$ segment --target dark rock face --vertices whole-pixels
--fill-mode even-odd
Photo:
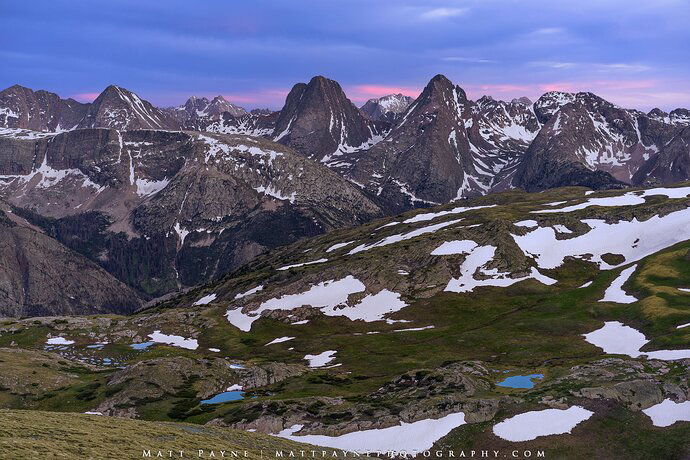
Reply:
[[[0,92],[0,127],[26,129],[37,131],[59,131],[73,129],[85,115],[88,105],[80,103],[72,99],[62,99],[56,94],[46,91],[35,91],[18,85],[14,85]]]
[[[112,129],[84,129],[33,140],[0,139],[6,153],[0,161],[0,196],[19,208],[15,210],[49,235],[95,262],[148,298],[206,281],[236,269],[268,249],[336,228],[359,224],[381,215],[380,209],[354,186],[327,168],[283,146],[261,138],[151,130],[119,131]]]
[[[632,182],[637,185],[646,184],[666,184],[688,180],[690,176],[690,126],[682,129],[669,141],[665,144],[657,154],[652,155],[642,168],[640,168],[632,178]]]
[[[382,128],[365,118],[358,108],[347,98],[339,84],[332,80],[317,75],[307,84],[299,83],[294,86],[287,97],[285,105],[277,118],[273,137],[275,141],[293,148],[309,158],[326,163],[335,162],[336,158],[347,152],[366,149],[377,140]]]
[[[96,264],[45,234],[22,218],[9,212],[9,208],[2,203],[0,214],[0,317],[12,317],[109,313],[131,313],[141,306],[141,300],[133,291]]]
[[[405,112],[405,111],[414,100],[414,98],[400,94],[393,94],[382,97],[370,99],[361,107],[361,111],[370,119],[374,121],[384,121],[394,123],[398,116]]]
[[[464,129],[456,130],[457,126],[464,126],[463,115],[469,118],[470,106],[463,89],[454,86],[445,76],[437,75],[429,83],[419,97],[408,109],[384,141],[371,148],[355,165],[351,173],[354,180],[366,185],[368,191],[377,196],[391,209],[400,210],[411,206],[446,202],[456,197],[465,177],[465,172],[474,172],[469,152],[469,143]]]
[[[84,117],[79,123],[77,127],[81,129],[88,128],[144,129],[179,129],[180,124],[173,117],[144,100],[134,93],[118,86],[110,85],[90,105]]]
[[[430,82],[419,97],[400,118],[386,138],[357,159],[350,173],[354,181],[364,184],[368,192],[380,198],[387,208],[397,211],[435,203],[443,203],[458,198],[487,193],[508,166],[514,166],[540,128],[539,124],[529,107],[520,102],[507,103],[484,97],[475,103],[467,99],[465,92],[442,75],[437,75]]]

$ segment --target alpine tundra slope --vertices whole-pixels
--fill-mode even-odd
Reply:
[[[319,445],[358,450],[543,450],[552,458],[687,458],[690,433],[690,183],[669,187],[600,191],[579,187],[557,188],[538,193],[509,191],[401,214],[299,241],[259,256],[231,274],[132,315],[61,316],[3,320],[0,324],[0,405],[11,408],[84,412],[149,420],[168,420],[249,430]]]

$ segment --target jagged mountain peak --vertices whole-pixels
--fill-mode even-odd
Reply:
[[[78,128],[92,128],[103,127],[121,129],[175,129],[179,128],[179,123],[170,116],[133,92],[125,88],[115,85],[109,85],[93,102],[89,107],[84,117],[79,123]]]
[[[438,74],[432,78],[421,93],[418,99],[442,97],[449,94],[456,94],[461,101],[467,101],[467,97],[465,91],[459,86],[453,84],[448,78],[441,74]]]
[[[379,128],[365,117],[362,113],[347,97],[338,82],[322,76],[314,76],[308,84],[300,83],[293,86],[286,99],[285,105],[277,117],[273,140],[292,147],[311,158],[327,163],[334,157],[368,147],[378,140]]]
[[[571,93],[559,91],[552,91],[544,94],[534,103],[534,110],[541,123],[545,123],[560,109],[564,106],[570,103],[580,103],[592,110],[597,110],[603,107],[613,108],[617,108],[614,104],[591,92],[583,92]]]
[[[0,92],[0,127],[16,129],[27,129],[35,131],[61,131],[71,129],[76,125],[83,116],[88,105],[80,103],[72,99],[62,99],[55,93],[43,90],[35,90],[16,84]]]
[[[427,86],[430,85],[434,85],[439,84],[449,86],[453,86],[453,85],[452,81],[442,74],[436,74],[435,76],[431,78]]]
[[[511,100],[511,103],[516,104],[521,104],[527,106],[532,106],[533,102],[528,97],[524,96],[516,98],[515,98]]]
[[[234,117],[238,117],[248,114],[245,109],[230,102],[221,95],[217,95],[210,100],[206,97],[191,96],[184,105],[175,108],[170,111],[183,125],[193,125],[198,124],[198,118],[209,118],[213,120],[219,119],[221,114],[225,112],[229,113]]]

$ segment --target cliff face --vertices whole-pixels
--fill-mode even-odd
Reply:
[[[0,203],[0,285],[0,317],[12,317],[62,315],[78,315],[102,313],[133,313],[142,302],[135,292],[92,261],[63,245],[9,210],[7,205]]]
[[[0,197],[17,207],[17,211],[49,235],[95,262],[146,297],[153,297],[212,279],[245,264],[263,251],[333,229],[365,222],[381,214],[380,209],[353,185],[329,169],[284,146],[261,138],[155,130],[125,131],[99,128],[78,130],[37,139],[0,138],[4,154],[0,159]]]

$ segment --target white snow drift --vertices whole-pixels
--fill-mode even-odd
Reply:
[[[665,399],[664,401],[649,408],[641,411],[650,417],[654,426],[663,427],[670,426],[676,422],[681,421],[690,421],[690,401],[686,401],[682,403],[676,403],[670,399]]]
[[[157,330],[150,334],[149,333],[149,337],[153,342],[166,344],[169,345],[192,350],[196,350],[198,347],[198,343],[196,339],[186,338],[180,336],[174,335],[169,335],[161,333],[161,331]]]
[[[364,452],[405,452],[410,453],[423,451],[431,448],[433,444],[456,428],[465,424],[464,412],[454,413],[438,419],[426,419],[411,423],[402,422],[398,425],[381,429],[375,429],[352,432],[338,436],[312,435],[294,435],[304,426],[295,425],[279,432],[277,436],[295,441],[351,451]]]
[[[475,287],[490,286],[505,287],[529,279],[533,279],[550,286],[558,281],[541,274],[535,267],[531,269],[530,275],[518,278],[511,278],[509,273],[503,273],[495,269],[488,269],[484,267],[493,259],[497,248],[493,246],[473,246],[466,239],[446,245],[442,245],[433,252],[450,253],[468,253],[460,269],[461,273],[460,278],[452,278],[444,290],[450,292],[472,292]],[[475,279],[474,275],[478,271],[485,279]]]
[[[606,353],[627,355],[634,358],[644,355],[651,359],[672,360],[690,358],[690,350],[662,350],[646,352],[639,351],[643,346],[649,342],[642,333],[617,321],[605,322],[603,327],[594,331],[583,335],[586,341],[600,348]]]
[[[463,219],[457,219],[449,221],[427,226],[402,234],[396,234],[384,238],[375,243],[369,244],[370,245],[364,244],[359,245],[348,252],[348,256],[356,253],[369,250],[374,248],[388,245],[411,239],[428,233],[433,233],[441,229],[460,222]]]
[[[309,367],[315,368],[324,366],[336,358],[334,355],[338,352],[333,350],[329,350],[323,352],[316,355],[309,354],[304,356],[305,360],[309,361]]]
[[[408,305],[400,299],[400,294],[385,289],[375,294],[368,294],[359,302],[352,306],[347,303],[348,297],[352,294],[365,291],[365,285],[351,274],[342,279],[326,281],[312,286],[306,291],[295,294],[290,294],[270,299],[264,302],[254,311],[245,314],[239,309],[228,310],[227,315],[229,322],[245,332],[250,330],[253,322],[257,320],[263,311],[280,310],[291,310],[303,306],[309,306],[320,309],[326,316],[344,316],[352,320],[363,320],[368,322],[382,320],[386,314],[396,312]]]
[[[565,410],[559,409],[549,409],[537,411],[531,411],[516,415],[497,424],[492,428],[495,435],[508,441],[514,442],[529,441],[541,436],[555,435],[560,434],[570,433],[572,429],[580,423],[590,418],[594,413],[579,406],[573,406]]]
[[[645,203],[645,197],[657,195],[663,195],[670,199],[685,198],[690,196],[690,187],[669,188],[661,187],[642,191],[629,192],[619,196],[596,198],[591,198],[582,203],[558,209],[552,209],[533,211],[533,213],[565,213],[587,208],[593,206],[609,207],[628,206],[632,206]],[[564,202],[550,204],[552,205],[563,204]]]
[[[634,262],[680,242],[690,239],[690,209],[685,209],[662,216],[655,216],[643,222],[636,219],[609,224],[602,220],[586,219],[581,221],[591,227],[590,232],[567,239],[558,240],[554,229],[550,227],[539,227],[522,236],[513,234],[512,237],[526,256],[534,257],[540,268],[551,269],[563,264],[565,257],[571,256],[596,262],[602,269],[610,269],[620,265],[611,265],[602,260],[601,256],[610,253],[624,255],[626,263]]]
[[[48,338],[46,344],[49,345],[71,345],[75,343],[73,340],[69,340],[64,338],[65,337],[51,337],[53,338]]]
[[[635,271],[638,265],[634,265],[622,271],[618,277],[612,281],[611,285],[606,290],[604,296],[599,302],[611,302],[628,304],[636,302],[638,300],[633,296],[627,294],[622,288],[623,285]]]
[[[193,306],[205,305],[208,304],[213,301],[218,297],[215,293],[212,293],[205,296],[204,296],[195,302],[194,301]]]

